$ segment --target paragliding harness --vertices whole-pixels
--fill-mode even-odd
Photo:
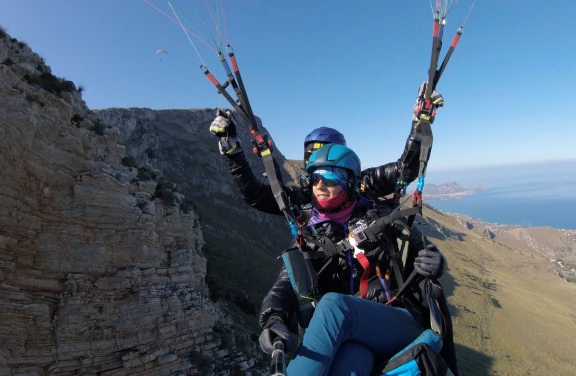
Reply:
[[[282,253],[282,258],[290,279],[294,291],[298,298],[298,321],[301,327],[306,328],[312,316],[316,304],[323,295],[318,282],[319,275],[327,269],[337,254],[349,254],[356,258],[365,271],[360,278],[360,298],[366,298],[367,294],[371,265],[362,247],[371,243],[370,253],[373,249],[380,248],[379,258],[375,261],[377,266],[376,270],[389,304],[393,302],[405,291],[406,285],[403,278],[404,268],[394,232],[397,228],[408,230],[407,225],[400,219],[419,212],[420,207],[413,207],[405,209],[398,207],[393,210],[372,204],[372,208],[367,211],[364,218],[350,225],[348,237],[338,242],[333,242],[329,237],[314,232],[308,227],[302,227],[301,231],[304,247],[294,247]],[[313,260],[326,260],[318,272],[314,266]],[[305,212],[309,215],[310,207]],[[384,209],[388,214],[384,215]]]
[[[418,206],[405,209],[396,208],[387,215],[382,217],[379,207],[375,206],[367,211],[367,216],[351,225],[348,238],[335,243],[325,235],[318,235],[306,230],[302,231],[305,244],[320,247],[318,251],[303,252],[297,247],[288,250],[281,255],[294,290],[298,297],[299,305],[297,315],[299,326],[306,328],[313,314],[315,306],[323,295],[318,283],[318,277],[338,253],[354,250],[355,256],[365,269],[360,282],[360,296],[366,298],[370,263],[364,264],[358,254],[362,254],[359,247],[370,242],[376,242],[381,247],[387,247],[388,253],[381,249],[376,269],[389,305],[402,300],[402,306],[414,309],[414,305],[404,299],[407,292],[413,294],[412,290],[407,288],[415,281],[421,281],[422,287],[417,294],[427,301],[419,310],[427,306],[430,317],[427,327],[416,340],[393,357],[377,365],[374,369],[374,375],[384,374],[389,375],[406,376],[415,374],[438,375],[452,375],[446,363],[440,355],[446,325],[438,300],[443,295],[441,286],[433,280],[418,278],[403,281],[403,267],[399,250],[393,234],[395,225],[405,229],[407,225],[401,220],[419,210]],[[329,258],[317,274],[311,260]],[[394,272],[394,282],[389,278],[382,280]],[[380,270],[387,270],[386,277],[381,276]]]

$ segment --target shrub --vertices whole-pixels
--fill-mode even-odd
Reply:
[[[138,170],[137,180],[144,181],[155,180],[157,175],[150,168],[146,166],[142,167],[141,166]]]
[[[77,90],[79,93],[83,93],[85,90],[85,86],[82,84],[80,84],[77,89]]]
[[[255,304],[250,301],[247,296],[236,293],[230,297],[232,298],[230,299],[235,306],[245,313],[251,315],[255,314],[259,311]]]
[[[13,43],[17,42],[17,39],[16,38],[12,38],[9,40]]]
[[[211,363],[209,358],[198,351],[194,350],[192,350],[190,356],[190,363],[194,364],[194,365],[198,366],[199,369],[201,369],[209,367],[210,363]]]
[[[23,47],[27,46],[27,43],[23,41],[20,41],[18,44],[18,46],[21,48],[25,48]]]
[[[28,73],[24,77],[29,84],[39,86],[43,89],[54,94],[59,95],[63,92],[70,92],[75,90],[75,86],[73,82],[63,79],[61,79],[47,72],[44,72],[39,75],[30,76]]]
[[[232,349],[234,345],[234,342],[233,337],[231,333],[231,328],[227,328],[220,324],[218,324],[213,327],[213,333],[219,338],[221,342],[221,346],[227,349]]]
[[[174,192],[172,190],[168,189],[164,189],[162,190],[161,190],[159,195],[158,197],[162,199],[162,201],[171,206],[175,205],[176,203],[176,196]]]
[[[7,66],[9,66],[13,65],[13,63],[12,59],[8,58],[6,58],[3,63],[4,64]]]
[[[183,213],[186,214],[190,213],[191,210],[195,210],[193,211],[197,212],[197,210],[192,200],[187,198],[186,198],[182,204],[180,206]]]
[[[176,184],[170,182],[164,178],[161,178],[158,185],[156,186],[156,190],[153,198],[159,198],[165,203],[173,207],[176,203],[176,196],[175,192],[177,189]]]
[[[104,135],[104,131],[105,127],[99,120],[95,120],[94,122],[94,126],[93,130],[94,130],[96,134],[100,135]],[[136,166],[138,165],[134,166],[132,167],[138,167]],[[136,161],[135,163],[137,163]],[[123,163],[124,165],[124,162]]]
[[[138,164],[137,159],[133,156],[125,156],[121,161],[121,162],[124,166],[138,168]]]

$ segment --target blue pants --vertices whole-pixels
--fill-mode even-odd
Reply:
[[[373,301],[363,300],[350,295],[343,295],[335,293],[328,293],[320,300],[295,357],[290,363],[287,369],[288,376],[345,376],[359,376],[370,375],[375,358],[390,358],[412,342],[421,333],[421,329],[407,310],[388,306]]]

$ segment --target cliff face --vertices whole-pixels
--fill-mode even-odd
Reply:
[[[203,249],[208,259],[208,281],[213,299],[221,298],[233,304],[235,310],[240,307],[243,315],[252,316],[248,325],[257,323],[255,316],[262,298],[272,284],[278,270],[276,266],[280,264],[276,257],[289,245],[290,237],[289,229],[283,216],[268,215],[257,211],[244,203],[229,172],[226,159],[219,153],[217,140],[208,130],[216,109],[164,110],[153,110],[141,108],[113,108],[94,111],[102,123],[120,130],[120,142],[126,146],[126,155],[130,156],[141,171],[148,170],[159,171],[175,186],[174,191],[184,193],[188,204],[200,215],[205,244]],[[238,133],[254,173],[263,180],[264,167],[260,158],[253,153],[247,124],[238,118]],[[286,163],[285,158],[275,149],[274,156],[281,165]],[[284,182],[289,182],[293,179],[283,170]]]
[[[183,208],[184,196],[175,192],[169,201],[158,193],[158,181],[142,175],[126,158],[126,146],[121,144],[127,122],[104,126],[86,106],[73,83],[54,77],[41,58],[23,43],[7,35],[0,37],[0,320],[0,375],[128,375],[210,374],[233,369],[247,370],[253,366],[236,348],[241,345],[245,351],[251,347],[240,343],[243,337],[226,332],[226,318],[209,298],[205,277],[207,261],[202,250],[204,240],[197,212],[190,205]],[[197,180],[209,180],[207,175],[198,175]]]

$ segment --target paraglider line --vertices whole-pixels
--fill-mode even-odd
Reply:
[[[174,23],[178,24],[180,23],[168,15],[163,11],[147,0],[141,0],[146,3],[152,7]],[[191,31],[185,28],[184,27],[185,30],[196,38],[203,43],[208,47],[215,52],[219,52],[216,50],[209,44],[201,38]]]
[[[167,1],[171,8],[179,23],[186,35],[188,39],[192,45],[194,49],[198,55],[202,63],[203,64],[205,63],[203,62],[200,54],[196,48],[189,35],[186,28],[183,26],[174,9],[169,1]]]
[[[229,45],[229,41],[228,36],[226,19],[223,4],[223,0],[221,0],[221,12],[222,14],[225,31],[225,40],[227,45]]]
[[[198,29],[194,27],[193,22],[189,21],[185,16],[183,13],[177,11],[181,20],[185,21],[186,24],[187,22],[188,27],[190,27],[196,35],[197,38],[201,39],[205,42],[208,38],[205,37]]]
[[[207,25],[204,17],[202,12],[200,10],[196,1],[197,0],[194,0],[194,3],[203,22],[214,44],[217,50],[217,52],[221,52],[221,49],[219,45],[215,40],[212,34],[212,33]]]
[[[463,29],[471,13],[473,7],[476,1],[477,0],[474,0],[469,10],[461,27]]]
[[[152,14],[162,25],[169,32],[170,32],[177,42],[191,57],[196,63],[201,64],[201,62],[192,54],[188,48],[181,43],[180,42],[176,36],[164,23],[160,18],[158,18],[156,14],[154,14],[150,8],[147,8]],[[144,0],[142,0],[146,2],[148,1]]]
[[[220,28],[218,20],[216,18],[210,9],[210,8],[206,0],[204,0],[204,3],[211,17],[215,24],[216,28],[218,32],[218,37],[219,41],[218,46],[219,51],[223,50],[222,49],[222,32]],[[217,15],[217,10],[215,5],[215,12]]]

